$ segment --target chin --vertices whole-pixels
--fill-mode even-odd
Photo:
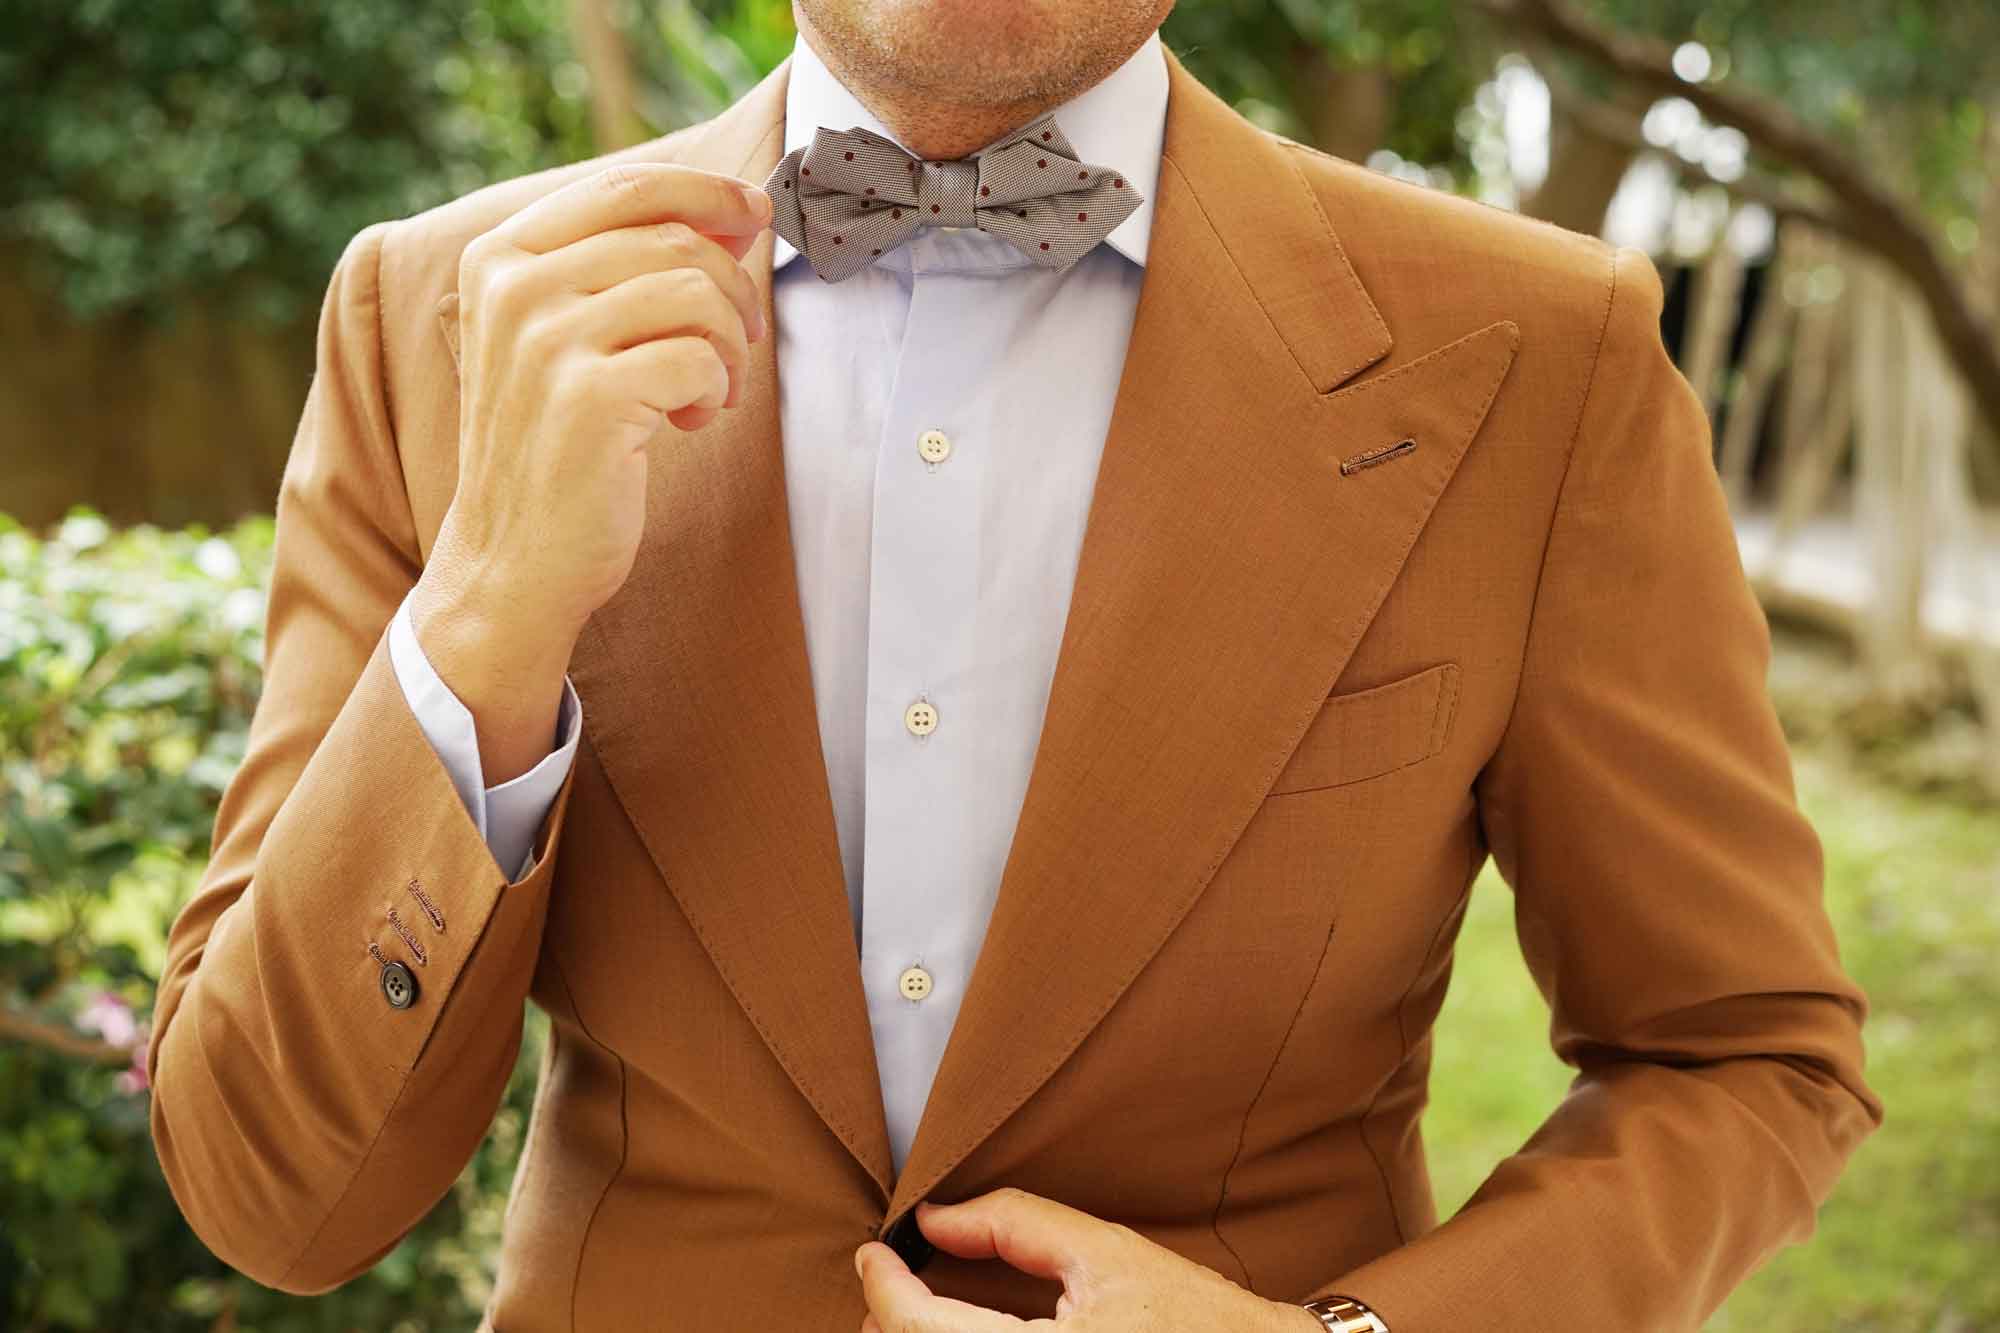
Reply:
[[[1073,32],[1092,4],[1059,0],[801,0],[800,6],[823,35],[848,49],[866,48],[870,64],[913,90],[987,88],[1012,84],[1032,88],[1048,76],[1044,66],[1060,62],[1073,51]]]

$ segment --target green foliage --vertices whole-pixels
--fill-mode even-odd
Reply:
[[[1480,81],[1490,75],[1490,57],[1476,27],[1463,20],[1464,6],[1451,0],[1179,0],[1162,29],[1162,36],[1196,76],[1253,119],[1298,140],[1314,142],[1311,85],[1300,79],[1301,66],[1317,53],[1334,69],[1382,70],[1388,77],[1389,117],[1381,145],[1406,159],[1442,168],[1463,182],[1470,177],[1465,145],[1457,134],[1457,119]]]
[[[163,311],[197,293],[218,290],[247,310],[276,321],[307,315],[345,241],[369,222],[415,211],[498,178],[581,155],[588,149],[584,80],[566,52],[560,0],[449,0],[415,5],[389,0],[0,0],[0,237],[18,239],[78,312]]]
[[[244,1333],[366,1328],[420,1331],[470,1328],[489,1293],[502,1213],[527,1114],[545,1024],[534,1014],[511,1087],[488,1141],[442,1204],[382,1264],[329,1297],[310,1301],[273,1293],[227,1271],[184,1225],[151,1151],[142,1056],[167,926],[205,865],[218,798],[238,763],[260,685],[264,597],[274,525],[261,517],[221,534],[139,528],[114,535],[96,515],[78,509],[45,541],[0,517],[0,1014],[9,1024],[0,1046],[0,1327],[28,1330],[208,1330],[227,1312]]]
[[[274,322],[308,316],[343,245],[362,225],[426,208],[491,181],[591,154],[587,75],[569,47],[565,0],[291,0],[0,0],[0,230],[77,312],[165,315],[196,294],[213,294]],[[1588,9],[1629,29],[1708,44],[1729,76],[1786,103],[1808,121],[1837,131],[1966,237],[1983,187],[1977,148],[1995,95],[2000,9],[1983,0],[1890,0],[1854,7],[1786,0],[1595,0]],[[1163,33],[1198,76],[1259,122],[1307,141],[1326,115],[1312,71],[1376,71],[1387,81],[1382,146],[1465,189],[1477,183],[1462,117],[1506,39],[1455,0],[1179,0]],[[655,133],[718,111],[786,54],[793,38],[789,0],[616,0],[610,7],[638,68],[639,111]]]
[[[645,17],[628,23],[634,61],[639,66],[641,111],[651,128],[660,133],[711,116],[728,105],[791,52],[795,33],[788,0],[651,0]]]

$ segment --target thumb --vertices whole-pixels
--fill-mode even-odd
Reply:
[[[937,1247],[963,1259],[998,1259],[1023,1272],[1068,1284],[1068,1277],[1082,1269],[1104,1267],[1098,1262],[1108,1254],[1113,1237],[1108,1224],[1066,1204],[1011,1186],[946,1206],[920,1202],[915,1211],[921,1231]]]

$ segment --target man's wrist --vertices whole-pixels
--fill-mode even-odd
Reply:
[[[1277,1316],[1281,1333],[1324,1333],[1324,1324],[1300,1302],[1290,1301],[1272,1301],[1273,1305],[1283,1312]]]
[[[550,626],[536,630],[504,624],[459,580],[451,579],[441,567],[427,569],[410,595],[409,617],[422,651],[431,668],[474,717],[485,786],[492,787],[526,772],[549,753],[563,697],[563,681],[574,642],[574,632]]]

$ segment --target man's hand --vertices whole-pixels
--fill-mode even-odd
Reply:
[[[965,1259],[999,1259],[1024,1272],[1063,1283],[1052,1319],[1029,1321],[935,1294],[886,1244],[870,1240],[856,1250],[856,1264],[869,1306],[860,1333],[976,1333],[1059,1324],[1082,1324],[1105,1333],[1318,1333],[1323,1325],[1301,1306],[1268,1300],[1150,1240],[1125,1225],[1103,1221],[1057,1201],[1008,1186],[952,1205],[917,1204],[916,1217],[923,1234],[939,1249]]]
[[[770,220],[770,201],[760,188],[726,175],[670,164],[634,162],[596,172],[534,202],[467,245],[459,264],[460,426],[457,487],[411,606],[412,624],[433,667],[474,714],[488,786],[522,773],[547,752],[569,654],[586,618],[624,584],[644,529],[648,450],[665,425],[694,430],[740,399],[750,342],[766,335],[759,293],[740,260]]]

